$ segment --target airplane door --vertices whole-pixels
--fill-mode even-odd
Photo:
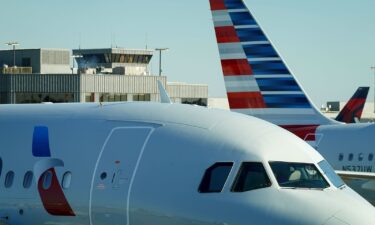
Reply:
[[[99,156],[96,167],[93,174],[92,183],[90,194],[90,225],[128,225],[128,215],[129,199],[131,191],[131,185],[136,173],[137,168],[148,140],[154,128],[144,127],[135,127],[133,128],[117,128],[113,130],[107,139]]]

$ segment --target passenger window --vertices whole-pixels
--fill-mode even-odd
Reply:
[[[371,152],[368,157],[369,162],[370,161],[373,161],[374,156]]]
[[[4,182],[5,188],[10,188],[12,186],[14,178],[14,174],[15,175],[13,171],[9,171],[6,175],[5,180],[5,184]]]
[[[236,178],[232,188],[232,192],[244,192],[257,189],[269,187],[271,186],[271,183],[262,163],[258,162],[244,162],[242,164],[238,174]]]
[[[68,189],[70,187],[72,174],[70,173],[72,172],[67,172],[63,175],[62,184],[63,189]]]
[[[30,188],[32,183],[33,177],[33,173],[32,171],[28,171],[28,173],[27,171],[24,177],[23,183],[23,187],[26,189]]]
[[[339,161],[343,161],[344,157],[343,153],[340,153],[339,156]]]
[[[348,159],[350,161],[352,161],[354,156],[352,153],[350,153]]]
[[[200,185],[199,188],[199,192],[202,193],[210,193],[221,192],[223,188],[231,170],[233,163],[231,162],[220,162],[222,163],[217,163],[207,169],[204,175]]]
[[[358,158],[359,161],[363,161],[363,157],[364,159],[363,154],[364,153],[359,153]]]
[[[43,188],[44,190],[48,190],[51,186],[52,182],[52,172],[50,171],[46,171],[43,175]]]

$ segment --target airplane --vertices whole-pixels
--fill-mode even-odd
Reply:
[[[0,225],[31,225],[48,224],[93,225],[186,224],[208,225],[221,224],[242,225],[250,222],[259,225],[277,224],[282,225],[341,225],[345,224],[358,225],[366,224],[375,225],[375,208],[343,182],[324,158],[308,144],[286,131],[268,122],[228,111],[179,104],[147,103],[101,103],[5,105],[0,107],[0,215]]]
[[[326,117],[313,105],[294,76],[290,71],[256,20],[242,0],[209,0],[221,62],[230,110],[236,112],[257,117],[275,124],[293,133],[307,142],[321,153],[333,167],[340,176],[344,177],[349,186],[366,198],[370,202],[375,205],[375,161],[374,156],[375,136],[375,124],[371,123],[365,124],[345,124]]]
[[[352,97],[351,98],[346,104],[335,119],[337,121],[347,123],[355,123],[360,121],[362,114],[366,101],[367,96],[369,91],[369,87],[359,87]]]

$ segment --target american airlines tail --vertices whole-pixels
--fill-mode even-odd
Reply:
[[[352,97],[347,103],[336,118],[337,121],[348,123],[355,123],[356,121],[361,119],[362,114],[366,100],[369,91],[369,87],[359,87],[355,93]]]
[[[315,130],[319,125],[336,123],[323,115],[313,105],[297,81],[258,24],[254,17],[247,8],[242,0],[210,0],[210,4],[212,13],[223,73],[227,92],[228,99],[231,110],[237,112],[255,116],[281,126],[291,131],[304,139],[307,132]],[[305,131],[299,132],[301,128]]]

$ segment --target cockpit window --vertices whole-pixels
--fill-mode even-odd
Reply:
[[[270,165],[273,171],[278,182],[280,187],[293,188],[301,188],[318,189],[322,189],[330,187],[328,183],[324,178],[314,164],[302,163],[280,162],[270,162]]]
[[[231,170],[233,166],[233,162],[219,162],[208,168],[206,171],[199,187],[199,192],[202,193],[210,193],[221,192],[223,188]]]
[[[322,161],[318,163],[318,164],[321,169],[323,172],[335,187],[339,188],[345,185],[342,179],[336,174],[334,170],[329,163],[325,160]]]
[[[235,180],[234,184],[232,188],[232,192],[244,192],[257,189],[264,188],[271,186],[271,183],[269,178],[264,168],[262,163],[258,162],[244,162],[242,164],[238,174]]]

